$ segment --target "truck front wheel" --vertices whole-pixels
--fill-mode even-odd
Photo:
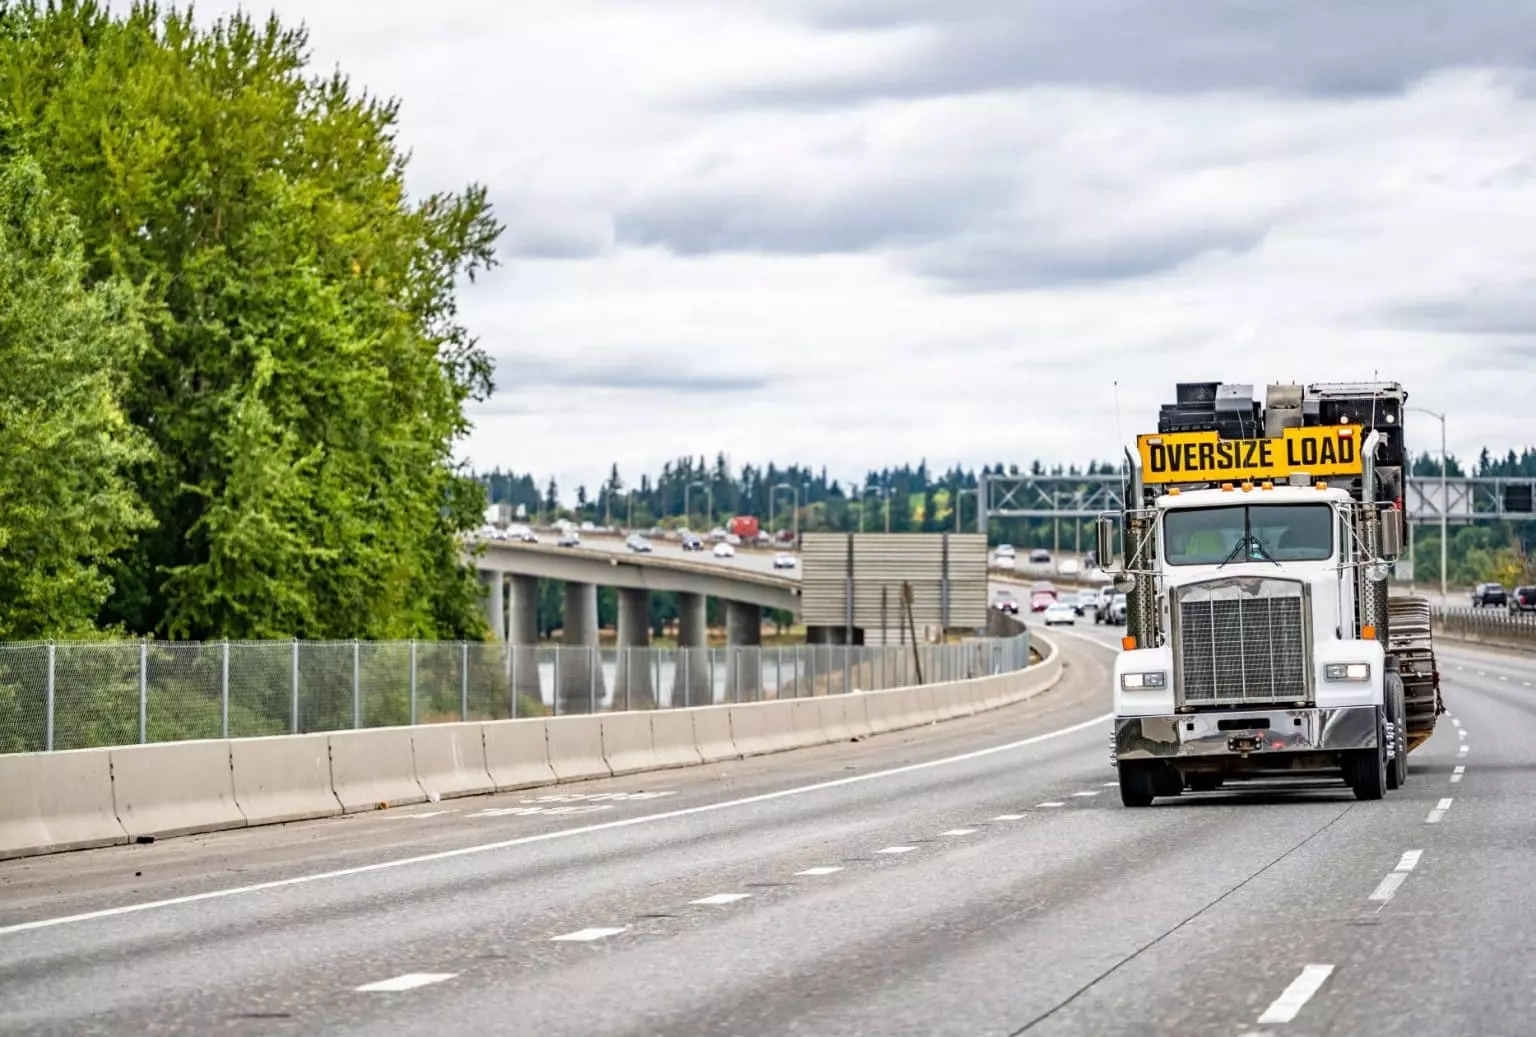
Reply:
[[[1149,761],[1120,761],[1117,766],[1120,791],[1123,805],[1127,807],[1146,807],[1151,805],[1157,791],[1157,765]]]
[[[1343,760],[1345,777],[1357,800],[1381,800],[1386,792],[1388,766],[1385,743],[1387,733],[1383,728],[1379,733],[1377,748],[1354,750]]]

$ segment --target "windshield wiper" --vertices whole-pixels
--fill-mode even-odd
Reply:
[[[1284,567],[1267,551],[1259,537],[1255,536],[1252,539],[1252,545],[1258,552],[1262,558],[1278,566]]]
[[[1239,538],[1232,549],[1221,563],[1217,566],[1218,570],[1236,559],[1236,557],[1248,547],[1248,538],[1246,535]]]

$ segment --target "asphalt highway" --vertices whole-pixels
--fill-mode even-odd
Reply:
[[[915,732],[730,764],[284,826],[0,864],[0,1031],[12,1033],[716,1035],[745,1034],[1186,1035],[1529,1034],[1536,991],[1536,903],[1530,862],[1536,818],[1529,776],[1536,729],[1536,667],[1529,658],[1441,647],[1450,715],[1414,757],[1408,786],[1379,803],[1356,803],[1342,785],[1186,796],[1134,812],[1120,807],[1107,761],[1108,661],[1118,630],[1089,624],[1058,632],[1069,668],[1062,686],[1024,705]]]

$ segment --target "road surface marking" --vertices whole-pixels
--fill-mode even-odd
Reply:
[[[732,903],[750,897],[750,894],[740,893],[719,893],[695,900],[689,903],[696,905],[719,905]]]
[[[1385,876],[1369,896],[1368,900],[1385,902],[1391,900],[1407,877],[1407,872],[1395,871]]]
[[[1459,728],[1461,727],[1461,721],[1453,717],[1451,721],[1454,727]]]
[[[1454,770],[1450,778],[1450,783],[1458,783],[1463,779],[1465,771],[1465,766],[1459,764]]]
[[[800,876],[823,876],[833,874],[844,869],[840,866],[817,866],[794,873]]]
[[[1420,848],[1404,852],[1395,870],[1398,872],[1409,872],[1413,871],[1419,862],[1423,852]]]
[[[1065,806],[1065,803],[1060,801],[1049,801],[1037,804],[1037,807],[1044,808],[1059,808]]]
[[[912,846],[891,846],[875,852],[882,854],[903,854],[914,850],[918,847]]]
[[[580,930],[551,938],[551,942],[589,942],[626,932],[627,927],[594,927]]]
[[[1001,814],[991,819],[994,821],[1011,821],[1023,819],[1028,815],[1020,814]]]
[[[1100,790],[1090,790],[1088,791],[1079,791],[1072,794],[1073,797],[1092,797],[1100,794]]]
[[[451,859],[746,806],[956,764],[1016,750],[1088,730],[1101,730],[1114,716],[1108,713],[1067,727],[999,745],[955,755],[862,774],[852,775],[740,798],[601,822],[363,865],[180,896],[1,926],[0,936],[243,895],[419,865],[435,863]]]
[[[1445,814],[1450,808],[1453,802],[1452,798],[1444,798],[1438,801],[1436,807],[1426,816],[1426,823],[1439,823]]]
[[[455,978],[458,974],[411,973],[364,985],[354,988],[359,992],[402,992],[441,982]]]
[[[1522,685],[1526,687],[1531,687],[1533,686],[1532,682],[1528,681],[1522,681]]]
[[[962,836],[975,833],[978,829],[970,828],[956,828],[940,833],[942,836]]]
[[[1334,966],[1310,964],[1305,966],[1300,974],[1256,1021],[1260,1024],[1291,1022],[1332,973]]]
[[[1114,782],[1105,782],[1103,785],[1104,788],[1119,788],[1119,781]]]
[[[412,814],[386,814],[385,817],[391,819],[418,819],[429,818],[454,813],[454,810],[438,810]]]
[[[1463,741],[1458,750],[1458,754],[1465,754],[1469,753],[1469,745]]]
[[[1498,679],[1501,681],[1507,682],[1510,679],[1504,675],[1500,675]]]
[[[1461,739],[1466,739],[1468,735],[1467,731],[1463,728],[1458,730],[1458,737]]]
[[[1486,673],[1483,671],[1477,671],[1475,676],[1482,677],[1486,676]]]

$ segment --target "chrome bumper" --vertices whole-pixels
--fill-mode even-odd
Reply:
[[[1114,759],[1119,760],[1160,759],[1203,757],[1256,757],[1273,753],[1335,751],[1376,747],[1378,743],[1378,711],[1376,706],[1219,712],[1115,718]]]

